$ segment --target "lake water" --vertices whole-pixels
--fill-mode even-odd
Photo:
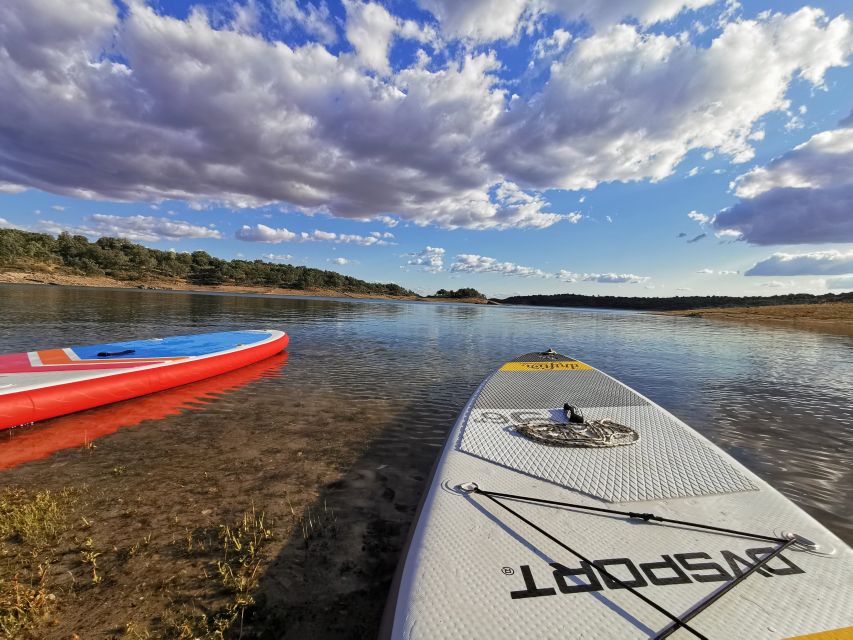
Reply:
[[[292,336],[287,356],[210,390],[200,389],[197,399],[165,397],[141,425],[103,438],[103,465],[128,455],[140,465],[155,467],[160,461],[146,458],[153,432],[166,438],[188,429],[250,431],[256,419],[264,422],[263,441],[252,454],[261,460],[279,450],[269,443],[288,441],[299,417],[330,415],[326,402],[370,416],[369,442],[342,463],[345,482],[317,487],[317,496],[334,501],[338,520],[365,538],[393,522],[385,549],[369,551],[387,555],[378,576],[363,568],[363,579],[379,581],[359,597],[381,601],[402,540],[433,462],[457,414],[483,377],[503,362],[519,354],[550,347],[602,369],[676,414],[853,544],[853,340],[844,336],[618,311],[418,303],[23,286],[0,286],[0,352],[240,328],[281,328]],[[18,431],[38,445],[42,430],[71,431],[93,415],[88,434],[113,421],[117,430],[124,416],[152,409],[141,399],[124,403],[110,413],[89,413]],[[0,480],[37,489],[41,478],[57,479],[76,462],[60,453],[0,473]],[[358,608],[358,597],[338,594],[328,607]],[[322,442],[301,441],[299,455],[311,456],[311,446],[334,446],[325,435]],[[343,436],[360,425],[356,416],[347,423],[329,425]],[[19,446],[17,436],[0,441],[0,457]],[[208,457],[234,455],[227,446],[204,453]],[[369,615],[377,616],[382,604],[371,603]],[[304,581],[328,579],[321,570]],[[365,591],[356,579],[349,591]],[[299,629],[320,629],[308,620]]]

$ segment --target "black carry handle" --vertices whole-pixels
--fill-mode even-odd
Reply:
[[[580,409],[567,403],[564,406],[564,411],[569,422],[577,424],[583,424],[585,420],[583,414]]]
[[[96,355],[99,357],[105,357],[120,356],[127,355],[135,353],[135,349],[125,349],[127,350],[116,352],[100,352]]]

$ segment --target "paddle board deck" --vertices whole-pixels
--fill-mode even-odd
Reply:
[[[0,355],[0,429],[26,424],[144,395],[197,381],[251,364],[281,352],[287,345],[289,339],[286,333],[276,330],[245,330],[170,337],[43,350]]]
[[[853,638],[853,551],[835,535],[715,445],[645,397],[585,363],[552,352],[527,354],[507,363],[486,379],[465,407],[449,437],[424,498],[387,606],[383,635],[398,638],[729,638],[825,638]],[[566,403],[578,408],[587,424],[609,419],[635,433],[619,447],[551,446],[524,434],[526,426],[568,422]]]

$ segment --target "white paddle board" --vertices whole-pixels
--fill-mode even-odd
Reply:
[[[485,380],[465,407],[447,441],[422,504],[386,610],[382,635],[397,638],[713,638],[853,638],[853,552],[843,541],[730,456],[656,404],[593,367],[551,351],[524,355],[507,363]]]

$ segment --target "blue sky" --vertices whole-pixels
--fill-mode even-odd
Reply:
[[[124,236],[155,248],[305,264],[376,281],[392,281],[425,293],[468,285],[492,295],[568,292],[627,295],[824,293],[853,290],[853,20],[848,2],[668,0],[492,0],[344,1],[244,0],[203,3],[83,0],[71,16],[58,0],[12,0],[0,6],[0,24],[7,25],[0,49],[0,225],[42,231]]]

